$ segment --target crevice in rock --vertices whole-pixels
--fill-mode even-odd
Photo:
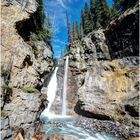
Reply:
[[[134,106],[129,105],[125,105],[125,111],[127,111],[128,112],[130,116],[135,117],[139,117],[139,112],[136,111],[134,107]]]
[[[33,62],[32,60],[31,62],[31,58],[30,55],[27,55],[24,60],[22,65],[24,69],[25,66],[32,66]]]

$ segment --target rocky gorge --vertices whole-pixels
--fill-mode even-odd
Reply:
[[[139,136],[138,132],[139,124],[139,82],[138,78],[139,72],[139,61],[138,36],[137,32],[138,28],[138,12],[139,14],[138,4],[132,8],[126,11],[116,19],[111,22],[106,29],[101,29],[94,31],[90,33],[81,40],[83,41],[77,41],[77,43],[72,45],[70,49],[70,64],[69,69],[75,79],[77,88],[77,102],[75,108],[75,112],[82,116],[94,119],[105,121],[104,130],[108,130],[108,125],[107,121],[112,121],[112,122],[124,125],[128,130],[126,136],[123,137],[127,138],[132,137],[129,131],[130,129],[134,131],[135,135],[133,136],[135,137]]]
[[[67,115],[74,116],[76,119],[72,121],[72,125],[83,130],[90,130],[90,132],[98,132],[112,134],[122,139],[128,139],[134,137],[139,137],[139,47],[138,40],[139,36],[137,32],[139,28],[139,6],[138,4],[127,10],[117,18],[111,21],[107,28],[103,29],[94,30],[80,40],[78,40],[72,44],[66,56],[69,55],[68,77],[67,94]],[[58,84],[54,102],[51,108],[51,111],[58,115],[61,114],[62,100],[61,102],[63,89],[65,57],[56,65],[53,56],[52,46],[45,40],[35,40],[33,32],[36,32],[36,12],[39,5],[37,1],[33,0],[20,0],[16,1],[2,1],[2,9],[1,54],[1,126],[1,136],[2,140],[9,140],[14,139],[14,135],[17,130],[22,129],[25,131],[24,139],[27,140],[31,139],[36,129],[35,124],[39,119],[40,115],[47,106],[49,101],[48,101],[46,92],[48,84],[54,71],[53,67],[58,66],[57,77]],[[79,140],[73,137],[62,136],[56,133],[49,138],[44,134],[42,139],[59,140]],[[64,123],[55,121],[51,124],[49,121],[48,124],[60,127],[66,127]],[[45,126],[46,122],[42,125]]]

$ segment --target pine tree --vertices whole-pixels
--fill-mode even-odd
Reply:
[[[84,36],[84,30],[83,32],[84,24],[84,20],[83,11],[81,11],[80,26],[80,30],[79,37],[81,40]]]
[[[96,22],[95,20],[96,25],[95,23],[96,26],[94,27],[98,28],[102,27],[106,27],[110,19],[110,10],[107,4],[106,0],[96,0],[95,3],[95,18]]]
[[[117,3],[114,3],[111,8],[110,11],[110,18],[113,19],[117,17],[120,13],[120,12],[117,7],[116,4]],[[116,1],[117,0],[115,0],[115,1]]]
[[[94,23],[95,19],[95,11],[94,0],[90,0],[90,11],[92,20],[93,28],[94,30],[95,28],[95,21]]]
[[[68,31],[68,38],[69,48],[71,46],[72,40],[72,34],[70,22],[68,16],[66,12],[66,18]]]
[[[101,12],[100,9],[101,11],[100,2],[99,0],[96,0],[95,5],[95,28],[97,28],[97,29],[101,27]]]
[[[93,23],[90,11],[89,11],[87,3],[85,3],[85,5],[83,15],[83,23],[84,27],[83,25],[84,29],[83,27],[84,33],[86,35],[93,30]]]
[[[74,22],[73,21],[72,28],[72,39],[73,37],[72,42],[76,41],[75,40],[75,28],[74,30],[75,26]]]
[[[93,17],[94,15],[95,9],[94,4],[94,0],[90,0],[90,10]]]
[[[113,0],[114,4],[114,7],[121,13],[128,9],[128,8],[133,7],[137,2],[138,4],[138,0]]]
[[[78,26],[77,28],[78,24],[76,21],[74,24],[73,22],[72,30],[73,38],[73,42],[78,40]]]
[[[106,27],[108,24],[110,20],[110,10],[108,5],[106,1],[107,0],[102,0],[103,4],[102,5],[103,10],[102,19],[102,23],[101,23],[103,27]]]
[[[78,41],[80,35],[79,34],[79,28],[77,20],[75,26],[76,36],[78,37],[76,37]]]

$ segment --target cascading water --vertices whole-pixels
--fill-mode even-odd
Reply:
[[[66,102],[67,92],[67,82],[68,70],[68,66],[69,58],[70,57],[66,56],[65,67],[64,73],[64,77],[63,90],[62,103],[62,116],[66,116],[67,100]]]
[[[47,116],[47,117],[51,115],[50,110],[51,107],[53,102],[54,102],[55,97],[57,89],[57,76],[56,76],[58,69],[58,67],[56,67],[52,77],[51,76],[51,80],[50,80],[46,93],[47,91],[47,96],[48,102],[49,100],[48,106],[42,113],[41,115],[43,116]]]

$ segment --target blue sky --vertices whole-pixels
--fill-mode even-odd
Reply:
[[[47,15],[51,18],[52,22],[52,24],[54,32],[54,39],[55,39],[52,43],[54,53],[54,57],[58,59],[60,58],[61,52],[63,52],[65,48],[65,43],[67,43],[67,33],[66,16],[66,11],[67,11],[69,18],[71,22],[78,20],[79,22],[80,18],[80,13],[82,8],[83,10],[84,3],[87,2],[89,3],[90,0],[45,0],[46,9],[45,11],[46,15]],[[110,5],[112,4],[112,0],[107,0],[108,4]],[[60,39],[63,42],[59,42]]]

